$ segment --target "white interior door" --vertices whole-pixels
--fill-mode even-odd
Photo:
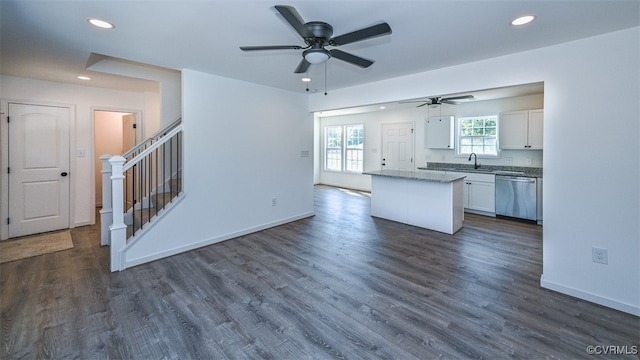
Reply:
[[[8,129],[9,151],[9,237],[15,237],[55,230],[69,228],[70,182],[69,170],[70,166],[70,113],[68,108],[10,103],[8,107],[9,119]]]
[[[125,153],[137,145],[137,125],[136,114],[127,114],[122,116],[122,136],[123,148],[121,154]]]
[[[382,157],[382,164],[381,168],[384,170],[413,170],[413,145],[414,139],[412,123],[391,123],[387,124],[382,124],[382,146],[383,150]]]
[[[122,152],[119,154],[123,154],[135,147],[137,136],[137,127],[135,114],[126,114],[122,116]],[[126,180],[125,189],[126,194],[125,199],[125,211],[134,206],[132,202],[133,196],[133,169],[126,170],[125,182]]]

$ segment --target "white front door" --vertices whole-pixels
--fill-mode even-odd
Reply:
[[[9,238],[50,231],[69,228],[70,182],[69,172],[70,168],[70,108],[9,103],[8,108],[9,122],[8,126],[9,158],[9,219],[8,224]]]
[[[382,124],[382,164],[381,169],[386,170],[405,170],[409,171],[413,170],[413,144],[414,140],[412,123],[390,123],[388,124]]]

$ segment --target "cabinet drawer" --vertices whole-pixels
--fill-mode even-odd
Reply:
[[[466,176],[465,180],[468,181],[475,181],[486,182],[495,183],[495,175],[493,174],[473,173],[459,172],[447,171],[447,174],[451,174],[462,175]]]

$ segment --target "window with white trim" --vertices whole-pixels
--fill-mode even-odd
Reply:
[[[478,156],[493,157],[498,157],[498,115],[487,115],[485,116],[461,117],[457,119],[456,123],[457,145],[457,155],[468,155],[475,152]]]
[[[327,126],[325,128],[324,152],[325,156],[325,170],[343,172],[363,172],[364,134],[363,124],[357,125],[349,125]]]

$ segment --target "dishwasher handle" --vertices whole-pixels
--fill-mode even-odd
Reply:
[[[537,179],[525,178],[505,177],[499,177],[501,178],[496,178],[496,181],[505,181],[516,182],[531,183],[535,183]]]

